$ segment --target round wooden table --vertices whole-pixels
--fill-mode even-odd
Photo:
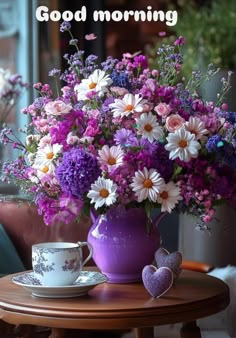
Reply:
[[[64,337],[64,329],[93,329],[97,330],[112,329],[134,329],[136,338],[154,338],[154,326],[183,322],[181,338],[201,338],[200,329],[196,325],[196,320],[216,313],[226,308],[229,303],[229,288],[225,283],[214,277],[197,272],[183,271],[176,283],[165,295],[158,299],[152,298],[145,289],[142,283],[128,284],[112,284],[106,283],[96,286],[88,295],[75,298],[62,298],[58,299],[40,298],[32,296],[30,292],[22,287],[15,284],[11,281],[13,274],[0,279],[0,319],[10,324],[27,324],[54,328],[50,337]]]

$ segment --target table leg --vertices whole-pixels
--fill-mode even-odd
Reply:
[[[35,331],[35,326],[31,325],[26,325],[20,324],[22,325],[19,325],[14,328],[14,333],[18,336],[16,337],[25,338],[29,338],[34,337],[36,332]]]
[[[135,337],[138,338],[154,338],[154,328],[152,327],[145,327],[143,328],[135,328]]]
[[[61,328],[52,328],[51,331],[51,336],[50,334],[49,338],[64,338],[65,336],[65,330]]]
[[[196,323],[196,321],[192,321],[194,322],[185,323],[184,322],[180,332],[181,338],[201,338],[201,332],[199,328]]]
[[[0,319],[0,330],[1,334],[5,334],[7,336],[8,333],[13,330],[14,326],[15,325],[9,324],[5,322]]]

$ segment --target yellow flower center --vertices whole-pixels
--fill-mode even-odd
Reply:
[[[183,148],[187,147],[188,144],[186,140],[184,139],[182,140],[180,140],[179,143],[179,147]]]
[[[94,89],[96,86],[98,84],[93,82],[89,84],[89,89]]]
[[[49,167],[48,166],[44,166],[41,170],[42,172],[46,174],[49,170]]]
[[[116,163],[116,159],[114,157],[110,157],[108,160],[108,164],[111,165],[115,165]]]
[[[108,197],[109,195],[109,191],[106,189],[102,189],[100,192],[100,196],[104,198]]]
[[[162,191],[164,192],[160,193],[160,197],[163,199],[168,199],[169,196],[167,191]]]
[[[134,107],[133,105],[129,104],[127,106],[126,104],[125,111],[132,111]]]
[[[50,152],[46,154],[46,158],[49,159],[53,159],[54,155],[54,153],[52,152]]]
[[[143,183],[143,186],[146,188],[152,188],[153,184],[153,183],[151,179],[145,179]]]
[[[146,124],[144,127],[144,128],[147,132],[151,132],[153,129],[153,128],[150,124]]]

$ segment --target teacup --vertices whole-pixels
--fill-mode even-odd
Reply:
[[[87,263],[90,258],[92,257],[93,251],[91,244],[87,242],[79,242],[75,243],[65,242],[49,242],[47,243],[42,243],[36,244],[32,246],[32,265],[34,273],[34,277],[40,281],[43,286],[61,286],[72,285],[76,281],[79,276],[83,266]],[[83,260],[82,248],[83,246],[87,246],[89,250],[89,255]]]

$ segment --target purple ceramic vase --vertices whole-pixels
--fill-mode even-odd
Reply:
[[[107,276],[110,283],[129,283],[141,281],[142,277],[142,270],[144,266],[153,262],[155,252],[160,246],[160,236],[157,228],[154,223],[149,234],[146,227],[147,221],[145,210],[141,208],[132,208],[127,210],[123,207],[117,207],[109,210],[106,215],[97,216],[93,213],[91,216],[93,223],[88,235],[88,241],[93,247],[93,259],[100,270]]]

